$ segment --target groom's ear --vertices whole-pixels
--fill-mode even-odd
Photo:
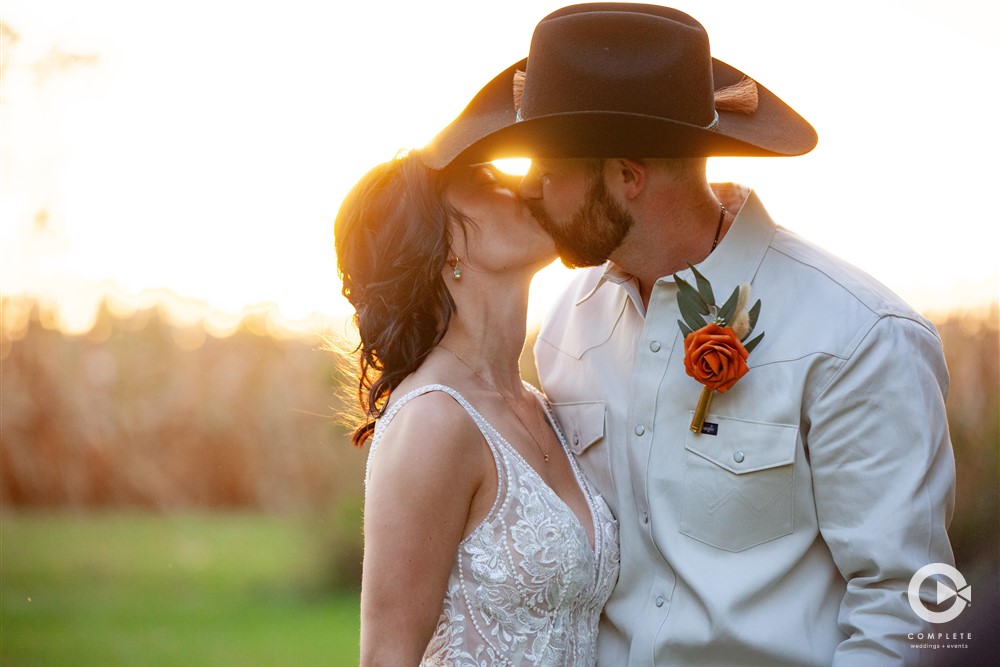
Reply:
[[[610,176],[612,183],[621,193],[626,200],[632,200],[641,193],[646,186],[647,180],[647,168],[641,161],[625,158],[615,158],[607,162],[612,167]]]

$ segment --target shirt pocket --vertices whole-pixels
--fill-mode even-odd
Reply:
[[[552,403],[551,406],[557,418],[564,436],[572,452],[577,455],[581,454],[593,445],[605,437],[605,414],[606,410],[604,401],[589,401],[587,402]]]
[[[584,401],[586,402],[552,403],[550,405],[569,448],[577,459],[588,478],[602,495],[610,497],[612,492],[610,469],[610,463],[606,438],[606,405],[604,401]]]
[[[791,533],[793,529],[793,497],[794,463],[797,439],[797,426],[762,423],[710,416],[709,420],[718,423],[717,435],[687,433],[685,475],[681,511],[680,532],[719,549],[738,552]]]

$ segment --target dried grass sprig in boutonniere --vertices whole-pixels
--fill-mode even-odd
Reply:
[[[760,299],[747,310],[750,293],[750,284],[743,284],[737,287],[727,301],[720,307],[716,306],[714,294],[710,282],[689,263],[696,282],[695,288],[676,274],[673,276],[678,287],[678,304],[682,318],[678,323],[684,336],[685,355],[684,360],[686,372],[704,386],[690,426],[692,432],[700,434],[715,390],[722,394],[732,388],[748,371],[747,358],[763,337],[763,333],[747,341],[755,326],[761,309]]]

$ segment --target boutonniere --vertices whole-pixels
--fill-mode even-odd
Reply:
[[[733,387],[748,371],[747,358],[763,337],[763,333],[747,341],[755,326],[761,309],[760,299],[750,308],[746,308],[750,294],[750,284],[742,284],[735,288],[728,300],[720,307],[716,306],[714,294],[710,282],[689,263],[696,282],[695,288],[676,274],[673,276],[678,287],[678,304],[682,318],[678,323],[684,336],[685,364],[686,373],[704,386],[690,426],[691,431],[697,434],[701,432],[714,392],[724,393]]]

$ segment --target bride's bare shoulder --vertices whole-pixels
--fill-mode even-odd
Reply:
[[[434,462],[435,467],[464,469],[470,472],[481,470],[483,463],[484,438],[476,422],[455,396],[446,391],[433,389],[408,398],[404,404],[396,408],[393,418],[381,434],[377,458],[382,462],[389,460],[398,465],[422,467],[427,462]]]

